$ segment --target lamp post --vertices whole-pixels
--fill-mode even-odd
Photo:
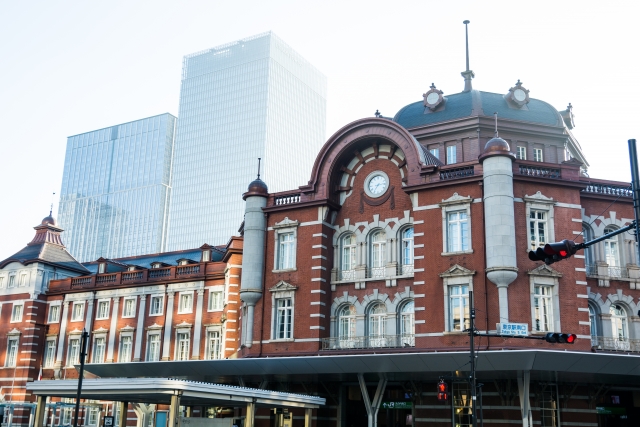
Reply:
[[[84,372],[84,366],[86,354],[86,349],[87,343],[89,336],[89,334],[84,328],[81,337],[80,360],[80,369],[79,373],[77,393],[75,405],[74,427],[78,427],[78,420],[80,401],[81,396],[82,384]]]

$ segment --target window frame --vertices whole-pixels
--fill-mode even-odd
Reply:
[[[67,355],[66,362],[65,366],[70,367],[77,363],[79,363],[80,359],[80,355],[81,349],[80,350],[81,342],[81,335],[77,334],[72,334],[74,335],[69,335],[68,342]],[[76,357],[72,360],[71,356],[76,345],[71,343],[77,343],[77,352]]]
[[[274,259],[273,272],[282,272],[297,271],[297,234],[299,222],[290,220],[287,216],[285,219],[279,223],[274,224],[272,228],[274,232]],[[290,260],[291,264],[284,264],[283,259],[282,248],[281,246],[283,242],[282,237],[291,235],[292,239],[290,244],[291,248]]]
[[[533,151],[533,161],[538,162],[544,162],[544,152],[543,148],[535,148],[534,146]]]
[[[441,207],[442,217],[442,251],[441,256],[447,256],[457,254],[469,254],[473,253],[473,248],[471,212],[471,205],[473,201],[473,198],[469,196],[465,197],[458,195],[458,193],[454,193],[453,196],[448,199],[442,201],[439,205]],[[466,216],[468,248],[458,251],[451,251],[449,247],[449,213],[465,212]]]
[[[145,361],[161,361],[161,356],[162,338],[160,329],[156,329],[148,331],[147,336],[145,351]],[[150,358],[151,354],[151,344],[156,342],[152,341],[152,337],[157,337],[157,358]]]
[[[132,361],[133,353],[133,332],[121,332],[120,334],[118,346],[118,363],[129,363]],[[127,348],[124,344],[125,344],[125,340],[128,340],[128,356],[128,360],[124,360],[123,356],[127,355],[123,353],[123,349]]]
[[[465,317],[465,307],[469,309],[469,314],[470,316],[469,297],[469,285],[465,283],[459,284],[452,284],[448,286],[448,302],[447,300],[449,314],[448,319],[448,329],[450,332],[463,333],[463,331],[469,327],[470,318]],[[455,329],[456,321],[453,304],[456,301],[461,301],[461,316],[458,322],[460,329]],[[456,289],[459,288],[462,292],[460,293],[452,293],[452,289]]]
[[[527,146],[517,145],[516,150],[516,158],[520,160],[527,160]]]
[[[79,322],[84,320],[84,315],[86,302],[84,301],[74,301],[72,305],[71,315],[71,319],[70,322]],[[78,319],[76,316],[76,306],[82,307],[80,309],[80,314]]]
[[[43,368],[53,368],[55,364],[57,342],[56,338],[46,338],[44,347],[43,364]],[[50,346],[51,342],[54,345]]]
[[[16,367],[17,365],[19,353],[19,334],[10,334],[7,339],[7,346],[5,354],[5,367]],[[15,352],[11,358],[12,348]],[[12,343],[15,343],[15,346],[12,347]]]
[[[150,295],[149,298],[149,316],[162,316],[164,313],[164,305],[165,295],[163,294],[156,294],[154,295]],[[153,312],[154,306],[154,300],[158,300],[160,301],[158,307],[159,311],[157,312]]]
[[[531,244],[532,240],[530,221],[531,212],[532,210],[546,212],[546,242],[555,242],[555,228],[554,224],[555,220],[554,213],[554,207],[557,202],[553,199],[545,196],[539,191],[532,196],[526,195],[522,198],[525,203],[525,213],[527,238],[526,242],[527,246],[525,254],[532,250]]]
[[[225,300],[225,294],[223,286],[215,286],[217,287],[210,288],[208,297],[207,310],[209,312],[218,312],[224,310]],[[220,295],[219,300],[219,306],[214,306],[215,298],[214,300],[214,295]]]
[[[476,271],[470,270],[457,264],[455,264],[446,271],[438,275],[443,279],[443,289],[444,297],[443,301],[444,307],[444,318],[445,334],[458,334],[465,333],[452,329],[453,320],[451,314],[450,301],[451,297],[450,292],[452,286],[467,286],[468,291],[473,291],[473,277],[476,273]]]
[[[100,299],[97,301],[96,320],[108,320],[110,316],[111,300],[110,298],[106,299]],[[101,307],[105,305],[106,303],[106,313],[101,313]]]
[[[386,306],[383,301],[375,300],[368,305],[370,305],[367,310],[367,316],[366,323],[367,327],[366,334],[368,342],[368,347],[372,348],[375,347],[382,347],[386,346],[387,336],[387,325],[389,314]],[[378,308],[382,311],[377,312]]]
[[[60,321],[61,313],[62,309],[62,305],[63,304],[60,303],[56,304],[49,304],[47,318],[47,322],[48,324],[59,323]],[[53,319],[52,315],[54,307],[56,308],[57,315]]]
[[[22,321],[24,317],[24,301],[20,301],[20,302],[17,301],[13,303],[12,307],[10,323],[17,323],[22,322]],[[19,312],[17,316],[15,311]],[[18,310],[16,309],[19,307],[21,308]]]
[[[536,284],[534,287],[534,301],[533,306],[534,312],[534,316],[532,320],[532,331],[535,332],[546,332],[544,333],[554,332],[554,324],[553,295],[553,286]],[[543,319],[546,317],[546,321]]]
[[[437,148],[429,148],[428,150],[432,156],[439,160],[439,151],[440,153],[439,147]]]
[[[27,287],[28,277],[28,273],[24,272],[23,272],[19,274],[18,287]]]
[[[398,319],[397,332],[400,338],[400,343],[404,346],[415,346],[415,300],[411,298],[400,301],[397,318]],[[410,329],[410,333],[407,333],[406,327],[407,325],[407,319]],[[410,311],[406,311],[408,307],[412,307]]]
[[[401,274],[408,274],[413,273],[413,269],[415,261],[415,229],[413,224],[401,228],[400,232],[399,237],[400,245],[399,243],[400,254],[399,258],[401,269]],[[410,262],[407,262],[406,253],[408,249],[410,252]],[[411,230],[410,237],[405,237],[405,234],[409,232]]]
[[[94,335],[93,339],[91,357],[91,363],[104,363],[105,358],[106,354],[107,344],[106,333],[98,334]],[[97,342],[99,339],[103,340],[102,345],[102,356],[100,361],[96,360],[96,354],[100,354],[97,351]]]
[[[7,289],[11,289],[16,287],[16,281],[15,279],[16,275],[15,273],[11,274],[10,272],[8,282]]]
[[[527,273],[530,275],[530,301],[531,311],[530,315],[531,323],[531,334],[545,334],[549,332],[561,331],[561,314],[559,302],[559,278],[563,276],[546,265],[543,265]],[[536,287],[546,287],[550,288],[550,297],[551,319],[549,331],[536,331],[536,307],[535,303],[536,293]]]
[[[445,152],[446,150],[446,165],[450,165],[458,163],[457,160],[457,144],[453,144],[451,145],[446,145]]]
[[[271,326],[271,341],[289,342],[294,341],[295,333],[295,292],[298,288],[286,282],[280,281],[279,283],[270,289],[272,299],[271,300],[272,307]],[[289,312],[290,318],[289,329],[285,328],[285,332],[284,337],[280,338],[278,332],[280,324],[280,311]],[[279,301],[290,300],[290,305],[286,307],[279,307]]]
[[[126,297],[123,299],[122,308],[122,313],[121,317],[124,318],[134,318],[136,317],[137,307],[137,297],[133,296],[135,297]],[[124,314],[126,313],[127,303],[128,301],[132,301],[132,313],[130,314]]]
[[[186,361],[190,360],[191,340],[191,329],[180,329],[176,329],[175,336],[175,346],[174,361]],[[181,343],[186,342],[185,359],[181,358]],[[186,336],[186,340],[181,340],[181,336]]]
[[[340,341],[347,341],[354,340],[357,336],[357,318],[358,314],[354,304],[350,303],[342,304],[338,309],[336,313],[337,320],[336,324],[337,328],[337,336]],[[343,334],[345,328],[343,328],[343,324],[346,325],[347,329],[349,333],[347,335]],[[345,308],[349,310],[349,314],[345,316],[344,312]]]
[[[349,280],[355,278],[355,271],[358,264],[357,247],[358,249],[357,240],[357,236],[352,232],[348,232],[339,237],[339,281]],[[348,259],[349,263],[345,263],[346,258],[347,248],[349,253]],[[350,237],[350,243],[345,246],[345,240]]]
[[[209,327],[206,329],[206,333],[205,337],[206,341],[205,350],[205,360],[219,360],[223,358],[223,350],[224,340],[221,326],[215,326],[213,327]],[[211,335],[218,334],[217,352],[212,353],[211,344],[212,342]],[[217,356],[218,357],[212,357],[210,356]]]
[[[178,293],[178,314],[189,314],[193,313],[194,297],[194,291],[183,291]],[[190,304],[188,308],[183,306],[183,297],[189,297]]]

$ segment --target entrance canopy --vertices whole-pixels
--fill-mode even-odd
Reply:
[[[319,407],[325,404],[325,399],[320,397],[250,388],[173,379],[159,378],[139,378],[134,381],[122,378],[108,378],[104,379],[84,379],[82,386],[82,399],[109,400],[131,402],[165,404],[170,404],[173,396],[180,396],[180,404],[191,406],[217,406],[238,407],[253,403],[257,406],[270,407],[296,407],[310,409]],[[38,396],[76,397],[78,381],[74,380],[52,380],[36,381],[27,383],[27,390]]]
[[[381,372],[389,381],[430,380],[446,373],[469,370],[469,352],[432,352],[430,353],[342,354],[315,356],[256,358],[217,360],[144,362],[92,364],[85,365],[85,370],[100,377],[128,377],[132,378],[158,376],[180,378],[218,383],[237,384],[240,377],[246,382],[276,381],[327,381],[358,382],[357,374],[362,374],[370,381],[377,381]],[[584,382],[611,382],[615,376],[618,383],[638,383],[640,375],[640,355],[540,349],[525,350],[501,350],[479,351],[477,355],[477,373],[479,378],[515,378],[516,371],[530,371],[533,379]]]

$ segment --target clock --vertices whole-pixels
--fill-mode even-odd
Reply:
[[[379,171],[375,171],[370,173],[365,180],[364,186],[364,190],[366,194],[370,197],[375,198],[379,197],[386,193],[386,192],[389,187],[389,179],[386,173]]]
[[[432,111],[436,110],[444,101],[443,92],[437,89],[433,83],[431,84],[430,90],[423,94],[424,102],[423,102],[425,107]]]
[[[508,93],[504,96],[508,100],[512,107],[521,108],[525,105],[529,103],[529,90],[523,87],[519,79],[514,87],[510,88]]]

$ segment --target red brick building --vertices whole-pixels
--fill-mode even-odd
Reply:
[[[313,412],[313,426],[469,425],[471,400],[468,378],[470,295],[473,291],[476,328],[482,333],[496,333],[504,323],[526,325],[529,336],[542,338],[549,332],[576,333],[576,344],[551,344],[542,339],[476,337],[478,381],[483,384],[477,404],[485,425],[601,426],[637,424],[640,417],[640,360],[639,273],[635,237],[623,233],[551,266],[529,261],[528,252],[546,243],[567,239],[582,242],[628,225],[634,217],[629,184],[589,178],[585,154],[571,133],[573,118],[571,105],[564,112],[531,97],[520,82],[500,94],[471,90],[469,78],[465,92],[446,96],[433,85],[421,101],[407,105],[392,118],[367,118],[350,123],[331,136],[317,156],[308,184],[273,194],[259,178],[248,186],[242,239],[234,237],[224,251],[205,246],[196,252],[153,255],[126,260],[99,260],[86,266],[93,274],[52,281],[44,299],[49,310],[57,304],[64,322],[47,322],[48,340],[55,341],[56,361],[42,371],[45,378],[63,378],[73,360],[74,337],[84,328],[93,332],[87,372],[103,377],[175,377],[320,395],[328,400],[325,406]],[[288,422],[270,407],[257,410],[255,426],[302,425],[303,413],[293,408]],[[210,358],[209,332],[222,331],[224,351]],[[447,381],[451,397],[444,403],[436,399],[436,384],[441,377]],[[206,310],[220,288],[227,304],[222,311]],[[208,413],[206,405],[189,409],[192,415]]]

